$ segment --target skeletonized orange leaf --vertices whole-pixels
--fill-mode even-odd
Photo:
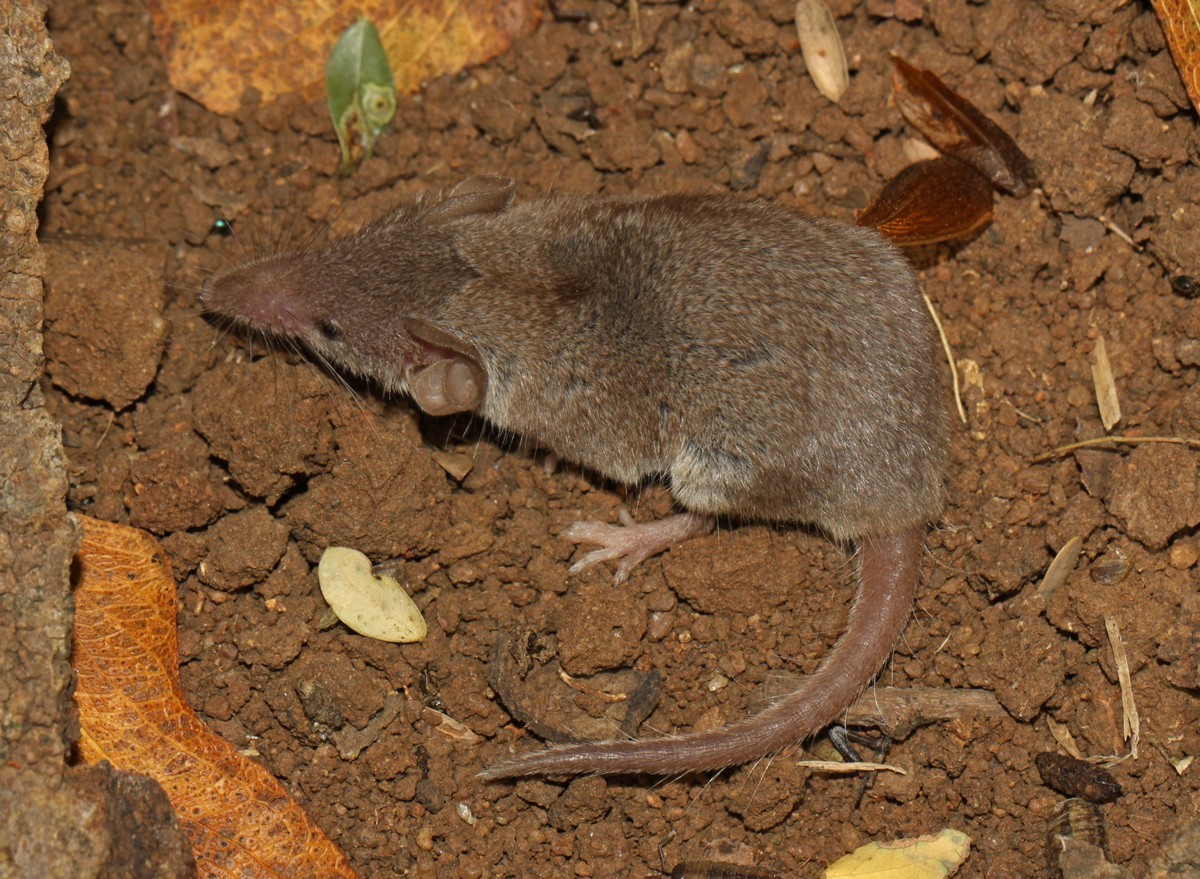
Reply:
[[[238,754],[231,744],[212,733],[184,700],[179,678],[176,624],[176,592],[170,566],[156,542],[144,531],[79,516],[85,536],[76,559],[78,576],[72,662],[78,678],[75,696],[81,724],[80,753],[88,764],[108,759],[116,768],[150,775],[164,788],[192,845],[200,876],[215,879],[274,879],[315,876],[354,879],[355,874],[340,851],[263,768]]]
[[[1200,113],[1200,0],[1153,0],[1152,5],[1159,18],[1169,46],[1194,108]]]
[[[535,29],[541,10],[532,0],[360,0],[307,0],[301,3],[272,3],[261,0],[149,0],[150,15],[172,86],[217,113],[234,113],[248,87],[257,89],[265,104],[283,94],[298,92],[311,101],[322,95],[326,61],[339,35],[362,15],[376,24],[395,76],[397,95],[415,93],[424,80],[480,63],[507,50],[516,38]]]

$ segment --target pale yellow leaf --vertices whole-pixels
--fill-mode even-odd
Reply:
[[[938,833],[911,839],[904,839],[883,843],[870,843],[839,859],[825,871],[825,879],[841,879],[851,877],[859,879],[942,879],[953,874],[969,855],[971,840],[962,832],[947,828]]]

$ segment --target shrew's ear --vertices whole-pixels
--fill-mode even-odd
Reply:
[[[474,410],[483,402],[487,387],[487,377],[476,348],[456,335],[424,321],[409,318],[404,321],[405,329],[417,344],[419,352],[405,367],[405,378],[409,392],[422,411],[437,416]]]
[[[425,221],[434,224],[447,222],[474,214],[498,213],[507,209],[512,203],[515,193],[515,184],[511,179],[496,175],[480,175],[467,178],[454,187],[445,199],[431,207],[425,214]]]

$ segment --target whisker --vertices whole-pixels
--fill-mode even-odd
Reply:
[[[331,231],[334,221],[344,213],[346,207],[344,203],[332,204],[327,205],[321,218],[301,240],[296,247],[299,252],[308,252]]]
[[[303,218],[299,207],[295,200],[291,190],[289,190],[287,203],[285,207],[281,224],[281,233],[274,255],[290,252],[298,249],[291,244],[298,234],[298,227]]]
[[[237,230],[237,226],[234,219],[227,217],[222,217],[228,230],[228,234],[225,236],[235,243],[243,256],[246,254],[246,246]]]

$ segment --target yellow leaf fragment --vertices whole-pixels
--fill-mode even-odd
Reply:
[[[1118,674],[1118,680],[1122,703],[1123,737],[1130,747],[1128,758],[1137,759],[1140,740],[1140,718],[1133,692],[1130,667],[1118,623],[1115,617],[1107,616],[1104,619],[1106,632]]]
[[[1077,759],[1083,759],[1083,755],[1068,727],[1047,716],[1047,726],[1052,736],[1059,745],[1069,754]]]
[[[1178,758],[1167,758],[1169,762],[1178,775],[1182,776],[1192,764],[1194,760],[1193,754]]]
[[[948,828],[938,833],[911,839],[903,839],[885,843],[869,843],[840,859],[825,870],[825,879],[842,879],[847,876],[862,879],[942,879],[953,874],[969,855],[971,840],[962,832]]]
[[[313,101],[323,94],[326,61],[338,36],[362,16],[376,24],[395,77],[397,95],[412,94],[429,78],[458,71],[505,52],[516,38],[537,28],[541,8],[531,0],[367,0],[351,3],[341,0],[306,0],[300,3],[260,3],[202,0],[149,0],[149,12],[171,85],[216,113],[235,113],[249,88],[257,90],[264,105],[284,94],[297,93]]]

